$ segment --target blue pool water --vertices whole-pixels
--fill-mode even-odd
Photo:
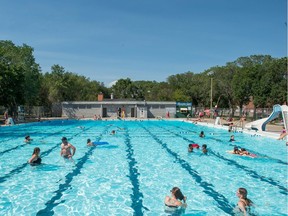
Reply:
[[[43,122],[0,128],[0,194],[0,215],[169,215],[164,209],[163,200],[174,185],[180,187],[187,199],[188,206],[184,215],[233,215],[233,210],[237,202],[236,191],[240,186],[248,189],[248,196],[255,204],[255,212],[259,215],[287,215],[287,150],[284,142],[262,137],[252,137],[248,134],[234,133],[236,142],[228,142],[231,134],[224,130],[201,126],[178,121],[97,121],[56,120],[58,121]],[[74,145],[77,149],[73,162],[65,160],[60,157],[61,136],[66,136],[69,142]],[[258,155],[257,159],[233,155],[226,152],[233,149],[234,145],[238,145]],[[32,167],[25,162],[31,157],[34,147],[40,147],[43,165]],[[192,153],[187,153],[187,145],[192,142],[208,145],[209,155],[203,155],[200,150]],[[107,141],[110,145],[102,145],[95,148],[86,146],[87,137],[94,141]],[[24,137],[29,134],[33,140],[30,144],[24,143]],[[207,137],[201,138],[197,135],[203,130]],[[110,135],[111,130],[116,130],[116,135]]]

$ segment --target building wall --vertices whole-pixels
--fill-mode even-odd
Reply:
[[[171,105],[167,104],[166,105],[160,104],[154,104],[149,106],[148,107],[148,118],[152,118],[161,117],[163,118],[167,116],[168,112],[170,117],[174,117],[176,113],[176,107],[175,105]]]
[[[121,114],[122,114],[123,109],[125,113],[125,117],[131,117],[140,118],[140,116],[144,114],[144,118],[166,117],[169,110],[170,117],[174,117],[176,111],[176,107],[175,102],[160,102],[126,101],[114,101],[106,101],[84,102],[62,102],[62,117],[75,118],[92,118],[96,115],[100,115],[101,117],[109,117],[116,118],[118,115],[118,109],[121,108]],[[105,112],[104,114],[105,109],[107,114],[108,115],[104,116]]]

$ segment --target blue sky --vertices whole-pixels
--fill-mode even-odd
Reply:
[[[106,84],[121,78],[130,78],[134,80],[146,80],[165,81],[169,76],[189,71],[198,73],[217,65],[221,66],[240,57],[258,54],[268,54],[275,58],[287,56],[287,5],[287,0],[144,0],[85,0],[81,1],[71,0],[51,0],[47,1],[31,0],[20,1],[0,0],[0,40],[11,40],[17,45],[26,44],[34,48],[35,61],[40,64],[43,72],[50,72],[52,64],[58,64],[64,67],[66,71],[72,72]]]

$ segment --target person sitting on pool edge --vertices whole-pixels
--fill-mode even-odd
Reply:
[[[244,214],[242,215],[247,215],[248,212],[248,215],[250,211],[250,207],[253,206],[253,202],[249,199],[247,197],[248,192],[247,191],[245,188],[239,188],[237,191],[237,195],[239,199],[238,203],[237,204],[238,210]]]
[[[76,149],[72,144],[68,143],[67,139],[68,138],[64,137],[60,140],[62,140],[61,149],[60,155],[65,158],[68,159],[72,158],[72,155],[73,157],[76,151]],[[71,148],[73,152],[71,154]]]
[[[199,137],[204,138],[205,136],[204,131],[201,131],[199,135]]]
[[[28,134],[26,137],[25,135],[25,140],[23,141],[29,143],[31,140],[32,142],[32,140]]]
[[[165,205],[165,206],[173,208],[177,208],[179,207],[186,208],[187,206],[186,202],[187,198],[183,195],[179,187],[173,187],[171,191],[171,197],[167,196],[166,196],[164,201]],[[183,202],[183,203],[181,202],[182,200]]]
[[[41,160],[42,161],[39,155],[40,153],[40,149],[39,147],[35,147],[31,158],[28,160],[28,163],[31,165],[37,165],[41,164]]]
[[[207,145],[205,144],[202,145],[202,150],[203,154],[207,154],[208,150],[207,149]]]

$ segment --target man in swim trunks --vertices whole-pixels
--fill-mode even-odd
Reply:
[[[76,151],[76,149],[72,144],[68,143],[67,138],[65,137],[62,138],[61,150],[60,155],[63,157],[68,159],[72,158],[72,155],[73,157]],[[72,153],[71,155],[71,148],[73,152]]]

